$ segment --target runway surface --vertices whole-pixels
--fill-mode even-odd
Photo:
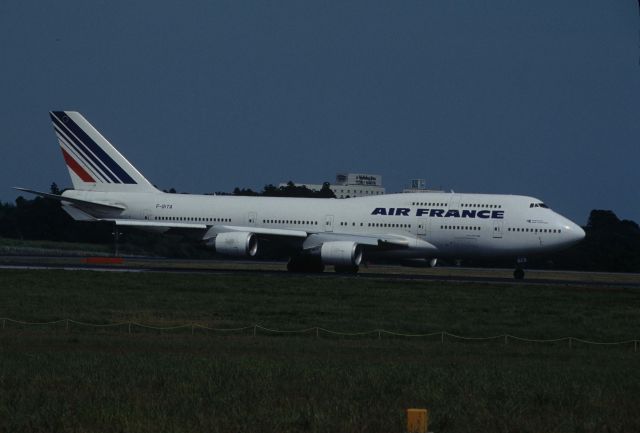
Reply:
[[[286,272],[286,262],[210,260],[182,260],[147,258],[124,258],[121,264],[87,264],[87,259],[82,257],[0,256],[0,269],[31,269],[35,270],[54,269],[62,269],[72,271],[86,270],[112,272],[160,272],[202,274],[230,274],[288,276],[306,276],[318,278],[344,278],[463,282],[467,283],[549,285],[612,288],[640,288],[640,274],[611,273],[545,270],[527,270],[525,280],[514,280],[512,269],[498,269],[447,267],[421,268],[385,265],[373,265],[369,267],[362,267],[359,273],[355,275],[336,274],[329,266],[323,274],[303,274]]]

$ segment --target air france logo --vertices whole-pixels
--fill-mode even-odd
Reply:
[[[411,208],[384,208],[380,207],[374,209],[371,213],[371,215],[391,216],[407,216],[443,218],[470,218],[493,219],[504,219],[504,211],[500,210],[473,210],[465,209],[461,210],[451,209],[447,210],[443,209],[435,209],[417,208],[411,216]]]

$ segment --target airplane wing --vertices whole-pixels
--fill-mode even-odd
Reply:
[[[196,229],[203,230],[208,229],[202,240],[207,240],[212,238],[221,233],[232,232],[248,232],[260,235],[273,236],[279,236],[301,238],[306,238],[308,234],[304,231],[283,229],[275,229],[246,226],[216,225],[212,226],[202,223],[189,223],[169,222],[165,221],[161,222],[140,220],[120,219],[101,219],[104,221],[111,221],[120,226],[126,226],[142,228],[149,228],[168,229],[172,228],[181,229]]]
[[[202,239],[205,241],[211,240],[221,233],[236,232],[243,232],[255,234],[262,238],[280,239],[282,241],[289,239],[290,241],[299,242],[303,250],[309,251],[321,248],[323,243],[337,241],[346,241],[353,242],[370,250],[388,250],[407,249],[413,247],[420,247],[427,250],[436,250],[436,247],[427,242],[411,236],[407,236],[391,234],[384,234],[366,235],[342,233],[325,232],[317,233],[311,233],[301,230],[262,228],[247,226],[218,225],[211,226]]]
[[[323,243],[335,241],[351,241],[369,249],[380,250],[405,249],[418,246],[427,249],[432,249],[436,250],[436,247],[427,242],[411,236],[407,236],[391,234],[368,234],[366,235],[326,232],[312,234],[304,241],[303,248],[309,250],[321,247]]]
[[[307,238],[308,234],[306,231],[285,229],[259,228],[260,227],[242,226],[220,225],[214,225],[206,233],[203,238],[205,241],[214,237],[221,233],[232,232],[247,232],[254,233],[258,235],[262,235],[267,237],[271,236],[284,237],[303,238]]]
[[[103,221],[112,221],[118,226],[125,226],[142,228],[161,229],[168,229],[172,228],[183,229],[198,229],[202,230],[207,229],[207,225],[199,223],[190,223],[168,222],[159,222],[143,220],[123,219],[103,219]]]
[[[340,233],[326,232],[309,234],[308,232],[301,230],[262,228],[247,226],[217,225],[212,227],[202,239],[205,240],[215,237],[217,234],[227,232],[249,232],[268,237],[275,236],[301,238],[305,239],[304,248],[313,248],[320,245],[325,242],[334,241],[351,241],[366,246],[388,248],[406,248],[410,247],[415,238],[398,235],[381,234],[377,235],[363,235]]]
[[[108,218],[100,220],[113,222],[119,226],[124,226],[163,231],[171,229],[177,229],[189,231],[193,235],[207,231],[202,235],[201,240],[206,241],[211,239],[221,233],[234,232],[244,232],[253,233],[263,237],[279,237],[306,238],[309,234],[304,231],[295,230],[263,228],[247,226],[217,225],[212,226],[202,223],[189,223],[162,221],[135,220],[129,219],[111,219]]]
[[[334,242],[351,242],[360,246],[364,249],[372,252],[396,250],[404,250],[412,248],[418,248],[426,252],[437,253],[437,248],[430,243],[416,237],[397,234],[357,234],[328,232],[312,233],[301,230],[266,228],[247,226],[216,225],[210,227],[202,239],[206,242],[210,242],[222,233],[251,233],[260,238],[277,242],[295,249],[299,249],[310,254],[315,254],[322,249],[325,243]]]

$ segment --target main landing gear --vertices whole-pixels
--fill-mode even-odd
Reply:
[[[321,273],[324,271],[325,267],[320,258],[312,256],[295,256],[291,257],[287,265],[287,269],[289,272],[304,273]],[[336,273],[343,274],[356,274],[359,270],[359,266],[353,265],[335,265],[334,268]]]
[[[359,266],[356,265],[352,266],[341,266],[335,265],[334,268],[336,273],[349,274],[356,274],[359,270]]]
[[[306,257],[302,256],[295,256],[291,257],[287,265],[287,269],[289,272],[308,273],[322,273],[324,270],[324,265],[319,257],[315,257],[309,256]]]

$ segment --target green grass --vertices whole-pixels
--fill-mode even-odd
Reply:
[[[143,273],[75,271],[5,271],[0,272],[1,316],[39,322],[68,318],[93,323],[135,321],[164,326],[194,322],[213,327],[230,327],[259,324],[280,329],[296,329],[316,326],[349,332],[377,329],[421,333],[443,330],[469,336],[483,336],[507,333],[528,338],[553,338],[567,336],[608,341],[639,338],[637,313],[640,302],[640,289],[611,288],[603,289],[592,288],[448,283],[444,282],[400,281],[330,277],[292,277],[285,275],[196,275],[165,273]]]
[[[276,336],[242,334],[228,335],[187,329],[167,332],[123,328],[109,330],[59,325],[28,327],[9,324],[0,333],[0,431],[256,432],[404,432],[404,408],[425,406],[431,410],[431,432],[511,431],[524,432],[639,431],[640,384],[639,355],[631,346],[599,346],[502,342],[464,342],[384,337]],[[277,329],[294,329],[317,326],[344,331],[359,331],[380,328],[408,332],[446,331],[471,337],[506,333],[531,338],[577,337],[608,341],[638,338],[640,290],[395,281],[326,277],[310,277],[47,271],[0,271],[0,316],[32,321],[47,321],[66,318],[95,323],[136,321],[163,326],[193,322],[213,327],[231,327],[257,323]]]

